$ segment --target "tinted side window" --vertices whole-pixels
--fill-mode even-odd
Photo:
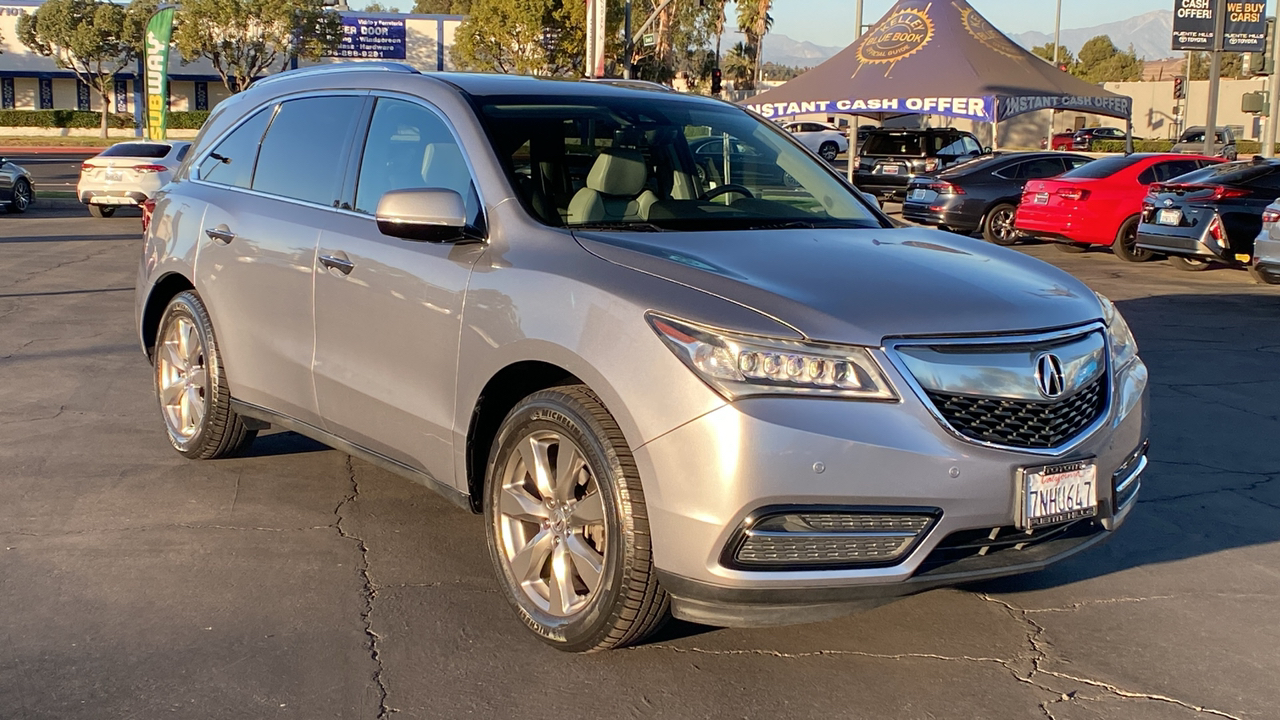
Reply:
[[[463,153],[446,124],[435,113],[420,105],[393,99],[379,98],[375,107],[362,157],[356,192],[356,211],[373,214],[382,196],[390,190],[410,188],[442,188],[457,191],[465,201],[469,217],[473,225],[480,224],[480,207],[479,198]]]
[[[282,103],[264,138],[252,184],[253,190],[331,206],[339,195],[346,159],[342,150],[347,139],[352,135],[365,98],[352,96],[333,96],[298,99]]]
[[[1040,158],[1042,159],[1033,160],[1024,164],[1026,168],[1025,177],[1029,179],[1039,179],[1051,177],[1061,174],[1063,171],[1063,166],[1061,160],[1057,158]]]
[[[175,157],[175,161],[181,162],[184,160],[190,149],[191,145],[187,144],[180,147]]]
[[[965,154],[981,154],[982,149],[974,138],[967,136],[961,138]]]
[[[254,167],[261,139],[272,114],[273,106],[261,110],[222,140],[200,164],[198,176],[201,180],[248,189],[252,180]]]

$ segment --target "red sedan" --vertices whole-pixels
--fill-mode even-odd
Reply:
[[[1042,139],[1041,146],[1042,149],[1057,151],[1072,151],[1075,134],[1075,131],[1056,133],[1050,138]]]
[[[1143,199],[1152,183],[1163,182],[1211,164],[1223,162],[1221,158],[1163,153],[1145,153],[1101,158],[1053,178],[1026,182],[1015,219],[1015,227],[1023,235],[1056,241],[1059,249],[1068,252],[1082,252],[1092,245],[1110,246],[1116,255],[1128,261],[1139,262],[1150,258],[1153,252],[1136,247],[1136,235],[1141,215]]]

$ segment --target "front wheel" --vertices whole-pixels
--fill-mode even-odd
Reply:
[[[252,443],[257,435],[230,406],[230,396],[217,343],[208,314],[200,297],[193,291],[185,291],[174,297],[167,306],[161,320],[154,353],[155,385],[162,415],[170,442],[177,451],[190,459],[213,459],[237,455]]]
[[[34,197],[30,183],[24,178],[18,178],[14,184],[12,192],[12,197],[9,207],[9,211],[18,214],[25,213],[30,206]]]
[[[835,161],[838,155],[838,145],[834,142],[829,141],[822,143],[819,149],[819,155],[825,160],[829,162]]]
[[[116,207],[97,205],[99,204],[88,204],[90,215],[96,218],[109,218],[113,216],[116,210]]]
[[[661,626],[668,616],[669,597],[658,584],[653,563],[646,506],[635,462],[618,425],[598,398],[587,386],[577,385],[542,390],[524,399],[507,415],[493,445],[486,471],[485,513],[489,531],[489,549],[501,587],[520,619],[545,642],[564,651],[591,652],[637,643]]]
[[[1177,269],[1185,271],[1194,272],[1204,271],[1209,268],[1210,262],[1201,259],[1174,255],[1167,257],[1170,264]]]
[[[1149,260],[1155,255],[1151,250],[1137,247],[1137,231],[1140,220],[1139,216],[1134,216],[1127,219],[1121,226],[1112,245],[1112,251],[1118,257],[1129,262],[1144,262]]]
[[[1014,204],[998,204],[988,212],[982,228],[984,238],[989,242],[1003,246],[1009,246],[1014,244],[1018,241],[1019,237],[1014,225],[1016,210]]]

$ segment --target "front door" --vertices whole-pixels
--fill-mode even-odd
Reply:
[[[332,432],[449,485],[453,478],[452,436],[462,304],[471,269],[485,247],[481,244],[435,244],[382,236],[373,217],[382,194],[393,189],[426,187],[452,189],[463,195],[477,231],[484,223],[479,201],[465,158],[449,126],[433,109],[413,101],[382,97],[376,101],[348,203],[352,211],[337,214],[321,234],[315,290],[316,329],[315,382],[320,410]]]

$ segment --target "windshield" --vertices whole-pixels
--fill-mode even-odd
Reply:
[[[153,143],[142,143],[133,142],[114,145],[104,150],[99,157],[121,157],[164,158],[170,150],[171,146],[167,144]]]
[[[1204,130],[1190,130],[1183,134],[1179,142],[1182,143],[1204,143],[1206,134]],[[1221,132],[1215,132],[1215,143],[1225,143],[1224,134]]]
[[[666,230],[715,230],[784,227],[882,227],[880,218],[828,168],[788,138],[787,132],[734,107],[660,97],[574,97],[502,96],[481,98],[480,109],[491,141],[528,211],[547,225],[603,229]]]
[[[1058,179],[1099,179],[1108,177],[1143,160],[1142,156],[1132,155],[1130,156],[1113,156],[1094,160],[1060,175]]]

